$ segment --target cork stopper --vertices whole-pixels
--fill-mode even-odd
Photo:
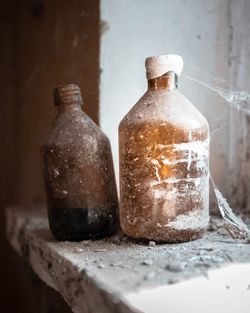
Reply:
[[[65,85],[64,85],[54,88],[54,94],[53,92],[55,106],[57,106],[63,104],[82,104],[82,100],[80,88],[77,85],[73,84],[67,84]]]
[[[181,74],[183,67],[183,60],[181,56],[177,55],[161,55],[159,56],[153,56],[146,58],[145,64],[146,68],[146,75],[148,80],[150,80],[161,76],[170,71],[171,71],[179,75]]]

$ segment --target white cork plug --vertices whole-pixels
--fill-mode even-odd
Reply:
[[[152,79],[159,77],[170,71],[172,71],[179,75],[181,74],[183,67],[183,60],[181,56],[177,55],[173,55],[169,54],[171,55],[164,55],[147,57],[145,62],[147,79],[149,80]]]

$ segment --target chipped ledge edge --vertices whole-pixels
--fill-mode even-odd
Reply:
[[[94,313],[98,312],[103,313],[141,313],[137,309],[132,307],[122,295],[116,294],[101,282],[85,268],[78,267],[67,258],[59,254],[57,250],[52,248],[47,241],[37,235],[32,227],[28,227],[35,222],[27,215],[18,212],[23,212],[23,208],[18,206],[5,207],[6,223],[6,235],[10,244],[20,257],[30,264],[31,267],[41,280],[61,294],[65,301],[74,313]],[[44,230],[44,224],[40,222],[36,225],[37,227],[36,231],[40,229]],[[44,218],[39,216],[40,220]],[[100,312],[100,307],[103,310]]]

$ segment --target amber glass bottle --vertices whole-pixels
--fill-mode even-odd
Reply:
[[[207,227],[209,219],[209,129],[207,121],[204,117],[176,88],[178,76],[181,72],[183,64],[182,58],[175,55],[166,55],[157,57],[146,58],[146,65],[148,81],[148,90],[137,103],[122,120],[119,127],[120,181],[120,221],[123,232],[131,237],[170,242],[178,242],[191,240],[202,236]]]
[[[88,238],[96,238],[112,234],[116,228],[118,216],[118,204],[116,187],[109,139],[99,128],[81,109],[82,101],[80,90],[78,86],[71,84],[54,89],[54,100],[58,113],[54,122],[48,138],[41,148],[44,168],[43,171],[47,195],[47,204],[50,229],[57,240],[73,240],[77,241]]]

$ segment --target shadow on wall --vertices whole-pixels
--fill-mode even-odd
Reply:
[[[0,108],[1,123],[0,128],[2,159],[0,166],[1,176],[0,188],[1,192],[0,203],[2,209],[0,215],[0,240],[1,252],[0,267],[2,271],[0,287],[2,298],[0,308],[0,312],[37,312],[37,305],[32,304],[33,291],[32,278],[25,280],[25,274],[23,274],[23,264],[18,263],[17,258],[5,239],[5,225],[4,207],[9,204],[22,203],[28,203],[32,201],[44,202],[44,192],[39,155],[39,146],[46,137],[50,126],[56,112],[54,108],[52,94],[54,87],[67,83],[76,83],[83,89],[84,111],[98,124],[99,78],[99,0],[53,1],[32,0],[28,1],[14,1],[2,0],[0,17],[1,47],[0,51],[1,67],[2,104]],[[41,297],[49,299],[46,295],[45,287],[38,287],[43,290]],[[39,312],[49,312],[48,309],[43,308],[38,306]],[[59,306],[56,311],[62,312]]]

